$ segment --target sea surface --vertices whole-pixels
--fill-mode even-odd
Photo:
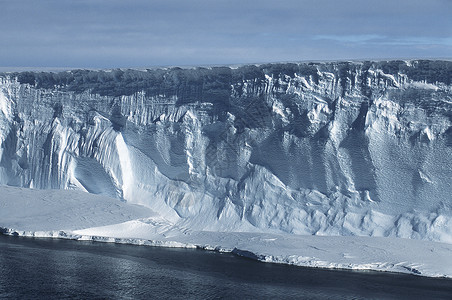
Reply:
[[[166,248],[81,241],[13,237],[0,235],[0,298],[13,299],[165,299],[285,299],[419,299],[452,299],[452,280],[427,278],[417,276],[369,271],[352,271],[316,269],[258,262],[228,254],[191,249]]]

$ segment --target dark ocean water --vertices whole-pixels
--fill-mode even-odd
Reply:
[[[327,270],[306,268],[258,262],[232,255],[192,249],[177,249],[63,240],[10,237],[0,235],[0,298],[21,299],[65,299],[69,298],[124,299],[216,299],[220,298],[233,299],[297,298],[306,299],[402,299],[452,299],[452,280],[426,278],[409,275],[375,272]]]

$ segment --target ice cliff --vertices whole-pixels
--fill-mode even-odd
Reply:
[[[78,189],[119,198],[129,202],[147,206],[175,224],[196,230],[289,232],[301,234],[393,236],[433,240],[452,243],[452,61],[385,61],[249,65],[235,68],[225,67],[182,69],[129,70],[7,73],[0,74],[0,184],[45,189]]]

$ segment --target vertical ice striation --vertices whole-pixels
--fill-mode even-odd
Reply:
[[[395,236],[452,242],[452,63],[444,61],[389,61],[385,62],[355,62],[250,65],[237,68],[220,67],[187,69],[87,71],[81,70],[58,73],[7,73],[0,75],[0,183],[45,189],[80,189],[92,193],[103,194],[148,206],[170,220],[197,229],[222,230],[261,230],[313,234]]]

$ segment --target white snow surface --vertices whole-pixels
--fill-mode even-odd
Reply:
[[[110,198],[103,196],[90,194],[78,191],[42,190],[12,187],[8,186],[0,186],[0,220],[1,226],[20,229],[26,231],[32,231],[73,230],[115,224],[125,222],[137,218],[148,217],[152,215],[152,210],[138,205],[129,204],[116,199]]]
[[[350,236],[322,236],[259,232],[223,232],[190,230],[181,223],[173,223],[145,207],[123,202],[117,199],[69,190],[37,190],[4,186],[0,186],[0,229],[5,234],[35,237],[47,237],[122,243],[156,246],[197,248],[233,253],[266,262],[281,263],[312,267],[373,270],[407,273],[424,276],[452,278],[452,244],[397,238]]]

